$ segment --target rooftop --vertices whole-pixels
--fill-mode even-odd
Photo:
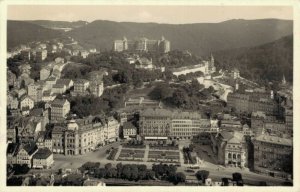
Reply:
[[[33,156],[34,159],[45,159],[49,157],[52,153],[48,148],[40,148]]]
[[[292,139],[278,137],[276,136],[265,135],[263,134],[258,136],[255,139],[255,140],[263,142],[275,144],[288,146],[292,146]]]

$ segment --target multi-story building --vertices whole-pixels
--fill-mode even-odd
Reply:
[[[83,79],[78,79],[74,81],[74,91],[71,93],[76,96],[77,95],[85,95],[87,94],[87,90],[90,84],[91,83],[87,80]]]
[[[248,155],[247,148],[244,136],[244,134],[236,131],[232,132],[223,131],[219,133],[218,132],[217,136],[213,136],[211,137],[213,146],[213,152],[217,155],[219,163],[224,165],[227,166],[232,166],[247,167],[248,161],[247,163]]]
[[[56,94],[55,94],[49,90],[50,91],[45,91],[43,92],[42,101],[47,102],[53,101],[56,97]]]
[[[141,38],[133,40],[126,40],[128,39],[124,37],[123,40],[115,40],[113,46],[113,50],[116,51],[120,52],[121,51],[140,51],[159,52],[166,53],[170,51],[170,42],[163,37],[159,40],[150,40],[146,38]]]
[[[27,95],[23,96],[20,100],[20,108],[21,110],[26,107],[29,107],[27,108],[32,109],[34,106],[34,98],[33,100],[30,96]]]
[[[173,111],[164,109],[160,109],[156,108],[157,109],[148,108],[140,113],[140,135],[147,139],[151,140],[160,139],[190,139],[194,136],[198,135],[199,133],[206,132],[210,133],[219,131],[219,127],[218,127],[216,122],[212,120],[206,119],[202,119],[200,114],[191,112]]]
[[[18,151],[16,155],[16,164],[24,165],[25,163],[30,169],[32,166],[32,159],[33,155],[37,152],[38,149],[34,142],[30,142],[26,144],[21,144]]]
[[[52,69],[48,67],[45,67],[41,69],[40,72],[40,80],[45,80],[50,76],[51,72]]]
[[[67,114],[69,113],[70,109],[70,102],[68,100],[64,99],[55,99],[50,103],[51,113],[51,120],[61,121],[65,119]]]
[[[125,102],[125,107],[161,107],[162,105],[162,103],[158,101],[147,99],[143,98],[145,97],[141,97],[137,99],[129,98],[128,101]]]
[[[62,94],[66,92],[66,86],[63,84],[56,84],[52,86],[52,92],[55,94]]]
[[[156,138],[159,139],[167,139],[170,134],[171,130],[171,124],[172,120],[171,118],[172,114],[171,111],[163,109],[156,109],[148,108],[140,113],[140,126],[139,124],[140,130],[140,135],[144,137],[146,139],[151,139],[151,140]]]
[[[20,53],[21,58],[24,60],[29,61],[31,58],[31,53],[29,49],[27,50],[22,50]]]
[[[55,85],[57,80],[57,78],[52,76],[50,76],[50,77],[46,79],[45,87],[47,91],[48,90],[52,89],[53,85]]]
[[[286,107],[284,111],[284,115],[285,123],[287,127],[287,130],[290,134],[291,135],[293,136],[293,108],[291,107]]]
[[[265,113],[261,111],[255,111],[257,112],[252,112],[251,115],[251,127],[255,135],[257,136],[263,133],[264,124],[265,120],[267,117]]]
[[[19,150],[20,144],[18,143],[12,142],[14,143],[9,143],[7,147],[6,158],[7,164],[13,165],[16,164],[17,160],[16,156]]]
[[[39,63],[40,62],[44,61],[47,57],[47,50],[38,50],[36,53],[36,59]]]
[[[257,172],[268,175],[278,177],[289,178],[292,172],[292,168],[291,168],[293,161],[293,148],[292,139],[284,138],[262,134],[255,138],[253,142],[254,146],[254,170]]]
[[[39,149],[42,148],[48,148],[52,153],[53,149],[53,144],[51,136],[51,132],[49,131],[40,131],[38,137],[36,141],[36,145],[37,145]]]
[[[116,141],[116,138],[118,138],[118,132],[119,126],[118,122],[113,119],[114,118],[109,118],[108,121],[105,121],[100,118],[96,116],[90,116],[83,119],[70,120],[67,125],[55,126],[52,132],[53,148],[53,153],[61,153],[67,155],[75,155],[84,154],[95,149],[97,146],[104,145],[109,142]]]
[[[32,168],[36,168],[49,169],[52,165],[54,162],[53,157],[53,153],[47,148],[39,148],[35,154],[34,154],[32,158],[33,160],[32,164]]]
[[[236,93],[232,93],[228,94],[227,99],[227,106],[232,107],[233,107],[239,112],[246,112],[251,113],[257,111],[262,111],[266,113],[268,115],[278,115],[279,111],[279,106],[276,102],[276,101],[266,96],[261,97],[255,93],[240,93],[234,92]]]
[[[9,70],[7,70],[7,82],[8,86],[14,86],[16,81],[16,75]]]
[[[96,96],[94,97],[99,97],[103,94],[104,88],[103,82],[99,82],[99,83],[95,81],[91,82],[91,83],[89,87],[89,89],[92,95]]]
[[[114,118],[112,117],[108,117],[104,122],[104,127],[105,143],[110,143],[118,140],[119,136],[119,132],[120,126],[119,122]]]
[[[136,137],[137,133],[137,128],[131,123],[133,122],[125,122],[122,127],[123,127],[123,134],[124,138],[126,138],[127,139]]]
[[[41,84],[36,83],[32,83],[27,86],[27,90],[28,96],[30,96],[34,101],[35,102],[43,101],[42,100],[42,93],[43,91],[41,86],[39,85]]]
[[[74,84],[73,80],[69,79],[58,79],[56,82],[56,84],[65,85],[66,87],[66,89],[70,89]]]

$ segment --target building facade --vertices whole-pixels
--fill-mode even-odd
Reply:
[[[291,168],[293,161],[293,148],[292,139],[288,139],[275,136],[265,135],[263,134],[255,138],[253,142],[254,146],[254,171],[271,176],[289,178],[292,172],[292,168]]]
[[[166,53],[170,51],[170,42],[163,37],[159,40],[150,40],[146,38],[140,38],[133,40],[126,40],[128,39],[124,37],[123,40],[115,40],[113,44],[113,50],[118,52],[123,51],[142,51],[157,52]]]

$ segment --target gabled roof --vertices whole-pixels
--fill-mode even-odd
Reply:
[[[27,95],[22,95],[24,96],[21,96],[20,100],[21,102],[27,98],[32,99],[30,100],[34,101],[34,99]]]
[[[29,154],[27,155],[31,155],[38,150],[38,149],[37,145],[33,142],[29,142],[29,143],[22,146],[22,148]]]
[[[124,122],[123,127],[123,129],[136,129],[136,127],[131,123],[133,122]]]
[[[40,148],[33,156],[34,159],[46,159],[53,153],[47,148]]]

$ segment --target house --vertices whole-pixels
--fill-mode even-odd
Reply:
[[[20,144],[16,143],[9,143],[7,147],[6,158],[7,164],[16,164],[17,159],[16,156],[20,146]]]
[[[19,102],[18,99],[10,94],[8,94],[7,99],[7,107],[10,109],[18,109]]]
[[[66,87],[66,89],[70,89],[74,84],[73,80],[69,79],[58,79],[56,83],[57,84],[61,85],[65,85]]]
[[[127,139],[136,137],[137,133],[137,128],[131,123],[133,122],[126,122],[124,123],[123,124],[123,134],[124,138],[126,138]]]
[[[53,153],[47,148],[39,148],[36,153],[33,155],[32,160],[33,158],[32,168],[38,168],[47,169],[51,168],[51,167],[54,162],[53,157]]]
[[[137,61],[135,63],[135,68],[138,69],[148,69],[152,70],[154,68],[152,63],[152,59],[150,59],[150,60],[144,57],[142,58],[137,59]]]
[[[110,143],[118,140],[119,136],[119,127],[120,125],[118,121],[113,117],[110,117],[103,122],[105,122],[104,125],[104,129],[105,141],[106,143]]]
[[[51,72],[52,69],[49,67],[45,67],[41,69],[40,72],[40,80],[45,80],[50,76]]]
[[[52,139],[51,135],[52,136],[50,131],[40,131],[38,135],[38,137],[36,143],[39,149],[40,148],[48,148],[52,153],[53,148],[52,146],[53,142],[52,144]]]
[[[24,141],[36,141],[36,140],[38,137],[39,132],[42,131],[42,120],[41,118],[29,117],[25,117],[27,118],[23,118],[19,127],[18,128],[18,137],[22,139]]]
[[[21,164],[19,165],[27,164],[30,169],[32,166],[32,158],[35,153],[36,153],[38,149],[35,143],[34,142],[30,142],[26,144],[21,144],[18,153],[17,151],[16,160],[16,164]]]
[[[88,80],[82,79],[78,79],[74,81],[74,92],[73,90],[72,95],[76,96],[77,95],[84,95],[88,93],[86,92],[88,87],[89,87],[90,83]]]
[[[51,109],[51,120],[55,120],[60,121],[65,119],[67,114],[69,113],[70,109],[70,102],[68,100],[64,99],[55,99],[50,103]]]
[[[62,84],[56,84],[52,86],[52,90],[54,94],[62,94],[66,92],[66,85]]]
[[[51,87],[56,84],[57,78],[53,76],[51,76],[47,79],[46,80],[46,87],[48,90],[53,88]]]
[[[80,56],[83,58],[88,58],[86,57],[90,54],[88,53],[90,52],[83,50],[81,51],[80,52]]]
[[[89,89],[91,94],[95,96],[95,97],[99,97],[103,94],[104,88],[103,82],[97,83],[99,82],[94,81],[92,82],[91,83]]]
[[[42,101],[47,102],[53,101],[56,97],[56,94],[52,93],[49,89],[49,91],[45,91],[43,92]]]
[[[33,102],[38,102],[42,100],[42,88],[40,84],[38,83],[32,83],[28,85],[27,89],[28,91],[27,90],[28,96],[29,96],[35,101]]]
[[[26,107],[29,107],[27,108],[32,109],[34,106],[34,98],[33,100],[30,96],[26,95],[24,97],[23,95],[21,99],[20,100],[20,108],[21,110]]]

